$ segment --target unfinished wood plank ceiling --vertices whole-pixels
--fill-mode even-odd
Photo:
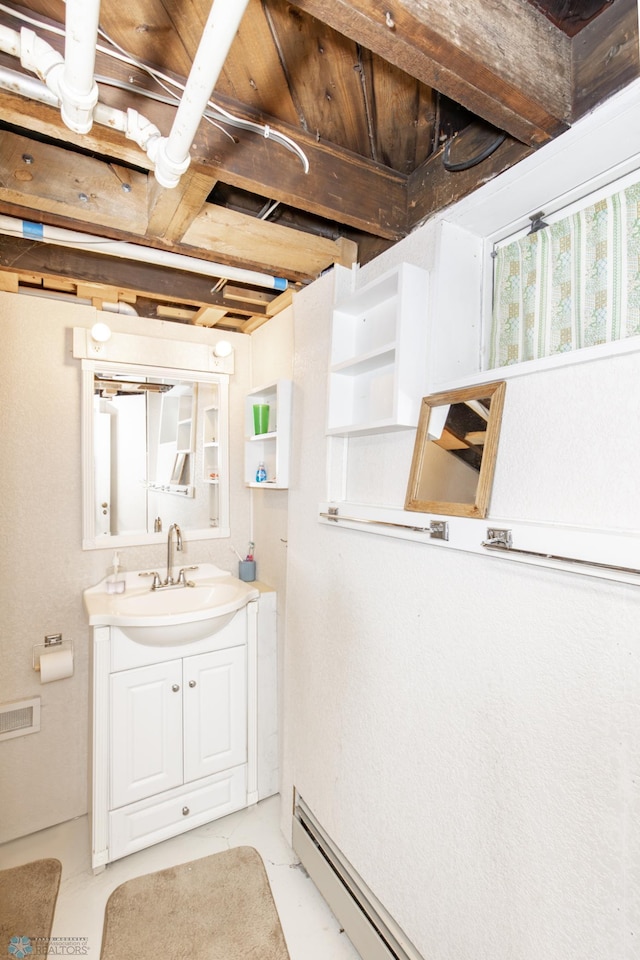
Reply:
[[[41,87],[26,53],[33,33],[64,57],[67,5],[61,0],[25,0],[21,5],[0,2],[0,214],[6,229],[0,235],[0,290],[51,290],[99,304],[114,301],[131,304],[141,315],[249,332],[278,312],[298,286],[310,282],[335,263],[365,263],[437,212],[561,134],[578,118],[638,76],[637,0],[398,0],[378,5],[369,0],[249,0],[215,85],[208,114],[198,125],[187,170],[173,189],[158,185],[150,156],[118,130],[95,121],[87,134],[67,128],[55,101],[44,102],[18,81],[23,77]],[[101,0],[95,70],[100,104],[122,112],[134,109],[167,137],[172,127],[180,88],[190,73],[211,9],[210,0]],[[215,276],[91,251],[96,236],[215,263]],[[47,243],[9,225],[15,220],[87,234],[87,247]],[[253,273],[281,279],[275,288],[252,282]],[[225,267],[249,271],[246,277],[225,276]]]

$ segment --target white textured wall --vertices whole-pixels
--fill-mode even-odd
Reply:
[[[640,869],[640,592],[639,588],[386,538],[317,523],[317,508],[326,495],[325,401],[333,279],[329,274],[299,295],[295,308],[294,475],[290,495],[283,794],[283,827],[289,828],[291,789],[295,785],[325,828],[427,960],[608,960],[637,957]],[[640,360],[630,356],[510,381],[491,515],[637,529],[640,455],[632,437],[640,400]],[[408,470],[407,441],[401,437],[377,442],[378,485],[391,496],[403,494]],[[418,261],[431,241],[427,226],[394,250],[394,257]],[[360,453],[371,457],[376,442],[364,441]]]
[[[96,317],[92,308],[0,292],[0,407],[2,419],[2,456],[0,466],[0,704],[37,695],[42,697],[41,733],[0,742],[0,842],[81,815],[87,811],[87,748],[89,729],[88,698],[88,631],[82,603],[82,591],[102,578],[111,559],[111,550],[81,551],[80,362],[71,357],[71,331],[74,326],[90,326]],[[249,386],[249,337],[230,335],[236,350],[236,374],[231,378],[230,401],[231,471],[231,527],[234,541],[248,542],[250,527],[249,494],[242,482],[243,398]],[[42,686],[31,666],[32,646],[54,631],[74,641],[76,654],[74,677]],[[215,342],[217,334],[178,324],[109,315],[106,320],[114,330],[170,339]],[[234,572],[238,566],[228,540],[191,542],[185,537],[185,562],[210,561]],[[162,568],[167,554],[162,545],[120,549],[122,560],[128,569]]]

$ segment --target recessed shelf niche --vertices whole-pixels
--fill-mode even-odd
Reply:
[[[327,431],[329,435],[346,436],[412,428],[417,426],[421,398],[426,393],[427,375],[427,308],[428,274],[422,268],[403,263],[337,303],[333,312]]]

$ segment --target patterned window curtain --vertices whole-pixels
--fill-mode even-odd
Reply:
[[[640,183],[637,183],[543,229],[496,249],[494,265],[494,302],[489,369],[567,352],[640,334]]]

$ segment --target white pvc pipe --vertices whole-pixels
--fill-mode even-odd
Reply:
[[[249,0],[214,0],[194,60],[169,137],[158,141],[150,155],[155,162],[155,177],[162,186],[171,188],[176,186],[181,176],[189,166],[191,147],[210,98],[238,29]]]
[[[129,109],[125,112],[98,102],[93,111],[93,118],[95,122],[124,133],[126,138],[133,141],[147,152],[150,142],[161,137],[159,129],[150,121],[136,111]],[[55,107],[59,107],[59,97],[55,92],[36,79],[0,66],[0,88],[44,104]],[[3,49],[1,35],[0,37],[0,49]]]
[[[154,165],[156,178],[163,187],[174,188],[189,165],[191,147],[249,0],[216,0],[212,5],[169,137],[164,139],[155,125],[134,110],[115,111],[98,104],[98,88],[94,78],[100,0],[67,0],[65,59],[33,31],[23,27],[19,33],[0,26],[0,50],[20,58],[22,65],[42,79],[60,103],[63,122],[77,133],[88,133],[94,120],[122,131],[145,150]],[[46,103],[51,103],[31,85],[29,94],[25,92],[28,85],[15,79],[18,75],[2,69],[1,86]]]
[[[66,41],[71,56],[71,64],[67,64],[64,59],[50,44],[29,28],[24,27],[18,32],[5,27],[0,27],[0,51],[18,57],[23,67],[36,75],[46,85],[47,95],[35,86],[32,79],[8,70],[2,71],[6,78],[11,78],[11,85],[3,84],[6,88],[48,104],[52,103],[53,95],[55,107],[60,106],[62,118],[67,127],[78,133],[87,133],[91,129],[94,109],[98,98],[98,88],[93,76],[96,38],[91,41],[85,34],[74,33],[76,41]],[[79,56],[79,49],[83,49],[83,55]],[[30,93],[24,93],[28,85]],[[84,39],[80,45],[81,35]]]
[[[46,105],[54,107],[59,107],[59,100],[56,94],[36,78],[10,70],[0,66],[0,88]],[[4,50],[2,43],[0,37],[0,50]]]
[[[79,305],[92,305],[92,299],[78,297],[73,294],[26,287],[19,290],[20,294],[49,300],[53,299],[58,301],[69,302]],[[104,312],[108,312],[131,316],[139,316],[137,310],[130,304],[123,301],[112,302],[110,301],[103,301],[100,308]]]
[[[164,250],[133,244],[123,241],[115,241],[61,228],[30,222],[7,216],[0,215],[0,233],[83,250],[113,257],[163,266],[205,276],[237,281],[280,291],[287,290],[288,284],[287,279],[263,274],[257,272],[174,253]]]
[[[20,56],[20,36],[18,32],[0,24],[0,50],[8,54],[17,58]]]
[[[93,110],[98,100],[98,88],[94,78],[96,47],[98,39],[100,0],[66,0],[64,69],[59,83],[62,119],[69,128],[78,133],[89,133],[93,119]]]

